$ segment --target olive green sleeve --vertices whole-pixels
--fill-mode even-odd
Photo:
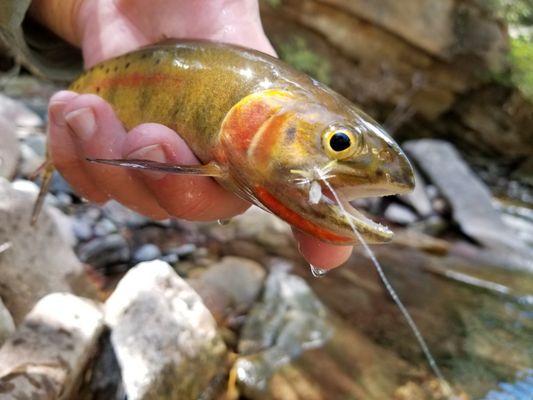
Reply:
[[[67,82],[73,80],[82,69],[82,60],[80,50],[62,40],[27,16],[27,12],[32,0],[0,0],[0,52],[5,53],[14,60],[15,64],[23,66],[34,74],[51,80]]]

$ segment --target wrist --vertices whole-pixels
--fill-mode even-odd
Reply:
[[[70,43],[79,47],[81,43],[81,27],[79,23],[80,19],[78,17],[83,0],[33,0],[29,10],[30,15],[36,20],[60,37]]]

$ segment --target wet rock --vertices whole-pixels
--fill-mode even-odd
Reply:
[[[11,315],[0,298],[0,348],[4,343],[15,331],[15,327],[13,319]]]
[[[451,205],[453,210],[453,217],[465,233],[476,240],[489,247],[523,248],[516,240],[516,233],[504,223],[500,215],[493,205],[490,192],[477,176],[473,172],[452,145],[444,141],[425,139],[427,140],[411,141],[404,144],[406,150],[414,158]]]
[[[326,316],[325,308],[302,278],[286,273],[283,268],[273,270],[267,279],[262,301],[253,307],[243,328],[238,348],[241,355],[237,360],[234,367],[238,382],[246,395],[255,398],[260,397],[267,390],[270,379],[277,370],[302,354],[304,350],[321,347],[331,335]]]
[[[88,361],[95,351],[99,336],[103,328],[103,316],[99,307],[93,302],[68,294],[57,293],[46,296],[38,302],[15,333],[0,350],[0,392],[5,400],[28,399],[69,399]]]
[[[97,268],[102,268],[108,265],[123,263],[128,261],[130,257],[130,250],[127,241],[119,234],[113,234],[107,236],[97,237],[81,245],[78,250],[78,255],[81,261]]]
[[[217,332],[214,320],[196,292],[165,263],[159,260],[140,264],[129,271],[118,285],[115,291],[106,303],[106,320],[112,328],[112,341],[121,370],[125,389],[128,399],[182,399],[197,398],[220,368],[226,351],[223,343]]]
[[[219,322],[233,312],[241,313],[247,311],[251,306],[261,290],[265,276],[265,271],[259,264],[254,261],[239,257],[224,257],[221,261],[211,266],[198,278],[190,280],[190,283],[200,295],[209,309]]]
[[[136,263],[155,260],[161,256],[161,251],[156,245],[152,244],[145,244],[140,247],[134,251],[133,256],[133,262]]]
[[[0,254],[0,296],[18,324],[39,299],[49,293],[60,291],[81,294],[90,294],[92,287],[88,282],[82,266],[61,234],[56,221],[52,216],[47,206],[45,206],[35,226],[30,226],[30,218],[36,194],[13,189],[9,182],[0,178],[0,243],[11,242],[10,248]]]
[[[16,127],[13,122],[8,120],[0,114],[0,177],[11,178],[15,175],[16,170],[19,157],[19,143],[16,134]]]

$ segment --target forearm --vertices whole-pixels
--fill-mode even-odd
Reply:
[[[30,15],[40,23],[45,26],[50,30],[63,39],[76,46],[80,46],[81,39],[80,34],[80,28],[77,21],[77,16],[83,0],[33,0],[29,10]]]

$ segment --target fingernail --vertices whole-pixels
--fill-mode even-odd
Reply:
[[[161,145],[157,144],[153,144],[136,150],[128,154],[126,158],[130,159],[134,159],[154,161],[158,162],[163,163],[167,162],[166,156],[164,150]],[[141,173],[154,179],[160,179],[166,175],[164,172],[148,171],[140,171]]]
[[[92,137],[96,131],[97,126],[94,113],[90,107],[86,107],[70,112],[64,117],[66,122],[69,126],[76,137],[77,136],[80,140],[87,141]]]
[[[63,101],[56,101],[58,102],[54,102],[50,103],[49,108],[49,117],[52,123],[58,126],[65,126],[64,109],[67,103]]]

